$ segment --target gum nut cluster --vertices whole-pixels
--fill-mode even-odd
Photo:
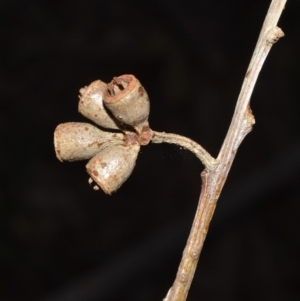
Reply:
[[[94,81],[90,85],[80,89],[79,104],[78,109],[81,114],[102,128],[102,129],[88,123],[72,122],[64,123],[57,126],[54,133],[54,145],[57,158],[61,161],[74,161],[90,159],[86,166],[87,171],[90,176],[89,183],[95,182],[94,190],[98,190],[100,186],[105,193],[110,194],[118,189],[127,179],[130,175],[134,167],[140,149],[140,145],[144,145],[148,144],[151,138],[151,131],[148,124],[148,119],[150,107],[148,95],[138,80],[132,75],[123,75],[115,78],[108,84],[98,80]]]

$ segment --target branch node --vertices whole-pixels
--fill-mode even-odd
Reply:
[[[276,43],[280,38],[284,36],[284,32],[278,27],[277,26],[273,28],[268,31],[267,36],[267,43],[272,44]]]
[[[197,260],[198,260],[200,255],[200,251],[196,249],[197,250],[192,251],[191,254],[192,259]]]
[[[183,273],[185,272],[181,273],[178,275],[178,277],[180,282],[182,283],[186,283],[187,282],[189,277],[188,277],[187,273]]]

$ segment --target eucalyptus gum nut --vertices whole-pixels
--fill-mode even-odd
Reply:
[[[57,126],[54,133],[54,145],[57,158],[61,161],[76,161],[80,160],[89,159],[94,156],[102,149],[108,144],[119,144],[123,143],[123,134],[117,133],[105,132],[90,124],[86,123],[68,122],[69,123],[64,123]]]
[[[99,80],[96,80],[89,85],[79,90],[80,94],[79,99],[78,110],[82,115],[91,120],[100,126],[110,129],[119,129],[119,128],[116,122],[108,113],[103,104],[103,94],[107,88],[107,84]]]
[[[106,194],[110,194],[116,191],[128,178],[132,172],[135,165],[136,160],[140,147],[137,143],[136,144],[126,146],[122,145],[112,145],[108,146],[102,150],[94,157],[87,163],[86,167],[87,171],[96,184],[101,187]]]
[[[119,120],[122,123],[135,127],[147,121],[149,115],[150,107],[149,99],[147,93],[139,81],[132,75],[123,75],[118,77],[114,77],[112,81],[107,85],[107,88],[103,96],[103,100],[106,107],[111,111],[115,118]]]

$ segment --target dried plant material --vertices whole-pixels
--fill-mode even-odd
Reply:
[[[80,160],[89,159],[94,156],[102,149],[108,144],[119,144],[123,143],[123,134],[117,133],[105,132],[90,124],[86,123],[69,122],[58,125],[54,133],[54,142],[55,150],[57,158],[61,161],[76,161]]]
[[[103,104],[103,95],[107,87],[107,84],[99,80],[96,80],[90,84],[90,85],[80,89],[80,99],[78,107],[78,110],[82,115],[91,120],[100,126],[109,129],[120,129],[118,125],[118,121],[110,115],[106,109]]]
[[[126,146],[116,145],[112,145],[105,148],[101,151],[87,163],[86,167],[88,172],[91,177],[102,189],[105,193],[110,194],[116,191],[128,178],[132,172],[135,165],[136,160],[140,147],[137,143],[133,145]]]
[[[103,96],[104,104],[120,122],[135,127],[139,127],[147,121],[149,116],[150,106],[149,99],[147,93],[139,81],[132,75],[123,75],[118,77],[114,77],[112,81],[107,86],[107,90]]]
[[[252,57],[245,76],[244,80],[237,102],[232,121],[220,151],[217,158],[218,164],[214,169],[210,170],[207,168],[201,173],[202,181],[202,186],[199,201],[194,220],[182,257],[176,276],[175,280],[164,301],[185,301],[190,287],[209,227],[212,218],[220,195],[238,149],[245,136],[250,132],[255,121],[254,117],[250,108],[250,101],[253,90],[264,62],[273,44],[279,40],[283,35],[282,30],[276,26],[287,0],[272,0],[267,14]]]
[[[190,150],[202,161],[206,168],[201,174],[202,180],[202,187],[196,214],[175,280],[164,301],[185,301],[189,290],[216,205],[237,151],[245,136],[250,132],[255,121],[249,104],[254,87],[263,64],[273,44],[284,34],[276,25],[287,0],[272,0],[270,7],[244,80],[230,127],[217,158],[213,158],[207,151],[195,142],[185,137],[173,134],[155,132],[150,129],[148,122],[148,118],[150,107],[147,93],[136,78],[132,75],[125,75],[116,77],[107,85],[99,81],[94,82],[88,87],[82,89],[79,110],[82,114],[105,128],[106,123],[93,110],[99,110],[100,101],[103,109],[108,108],[113,115],[109,122],[116,118],[121,124],[115,123],[123,133],[116,134],[103,132],[88,124],[70,123],[59,125],[54,134],[56,156],[61,160],[73,161],[82,159],[93,158],[86,164],[87,171],[91,177],[88,182],[97,190],[101,187],[105,193],[110,194],[118,189],[129,177],[135,165],[136,159],[141,145],[147,145],[150,140],[155,143],[174,143]],[[100,135],[99,132],[105,133]]]

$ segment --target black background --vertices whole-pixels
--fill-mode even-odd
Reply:
[[[131,72],[140,80],[151,98],[150,126],[155,130],[183,134],[201,143],[213,156],[217,155],[228,128],[239,91],[270,1],[266,0],[168,1],[91,1],[19,1],[1,1],[1,66],[0,135],[1,139],[0,224],[0,299],[4,301],[27,300],[49,301],[144,300],[162,300],[172,284],[193,217],[201,187],[200,174],[203,167],[191,153],[176,146],[151,144],[141,150],[133,174],[117,193],[108,197],[101,191],[96,192],[88,185],[84,162],[62,164],[56,159],[53,146],[53,131],[59,123],[70,121],[87,121],[77,112],[78,90],[97,78],[108,82],[115,76]],[[257,123],[240,147],[219,202],[189,296],[188,300],[300,300],[300,291],[297,279],[299,268],[299,209],[300,142],[299,138],[300,2],[290,0],[279,23],[286,35],[270,52],[252,96],[251,106]]]

